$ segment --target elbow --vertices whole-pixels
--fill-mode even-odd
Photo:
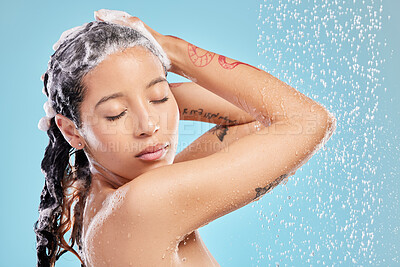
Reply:
[[[325,123],[324,123],[326,131],[329,133],[334,134],[332,133],[336,130],[337,124],[337,120],[335,116],[330,112],[327,110],[326,109],[325,116]]]
[[[327,110],[325,108],[325,110],[320,118],[319,124],[321,128],[320,129],[322,130],[320,134],[321,139],[321,143],[324,144],[328,141],[336,130],[337,124],[337,120],[333,114]]]
[[[327,130],[333,134],[336,130],[337,124],[337,120],[331,112],[327,111],[328,115],[327,113],[328,117],[327,122],[328,126]]]

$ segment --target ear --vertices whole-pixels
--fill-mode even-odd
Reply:
[[[58,128],[59,128],[65,139],[71,146],[78,149],[82,149],[83,148],[85,143],[84,140],[79,133],[73,121],[72,121],[68,118],[60,114],[56,114],[55,118],[55,122]]]

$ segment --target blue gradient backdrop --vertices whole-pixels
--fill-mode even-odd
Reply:
[[[38,121],[44,114],[42,106],[46,99],[41,92],[43,85],[39,78],[46,69],[49,57],[53,52],[52,47],[63,31],[93,20],[93,11],[103,8],[122,10],[139,17],[158,32],[178,36],[198,46],[256,66],[269,69],[264,56],[259,55],[258,40],[260,32],[256,25],[260,25],[259,13],[261,4],[268,4],[274,1],[210,1],[98,1],[15,1],[1,1],[0,31],[1,71],[2,91],[0,110],[3,121],[0,134],[2,147],[0,176],[2,184],[0,191],[0,208],[1,212],[0,229],[0,266],[32,266],[36,264],[34,224],[38,216],[39,197],[45,181],[39,167],[49,138],[37,128]],[[384,128],[376,136],[379,149],[370,154],[372,158],[362,156],[360,150],[345,160],[375,165],[379,167],[374,176],[370,174],[366,180],[382,186],[379,192],[373,190],[369,193],[382,200],[373,205],[380,205],[380,212],[374,215],[376,222],[369,231],[375,234],[373,246],[361,251],[357,243],[333,224],[327,228],[319,228],[322,216],[317,204],[324,204],[316,193],[315,187],[324,192],[332,190],[323,186],[342,178],[328,173],[332,170],[340,170],[345,162],[337,159],[344,151],[337,145],[341,141],[351,144],[350,135],[345,131],[338,131],[328,143],[329,150],[320,153],[313,158],[285,185],[279,186],[261,200],[220,218],[200,229],[203,240],[221,266],[268,266],[276,264],[294,266],[342,264],[348,266],[354,265],[399,266],[399,153],[398,146],[400,86],[397,79],[400,73],[399,15],[400,2],[385,0],[381,14],[383,23],[378,37],[388,45],[383,47],[380,56],[386,60],[380,67],[380,77],[385,77],[382,85],[377,88],[374,94],[379,96],[379,126]],[[180,126],[180,151],[213,125],[204,123],[182,122]],[[339,211],[343,204],[354,202],[353,197],[363,192],[351,187],[350,198],[334,201],[332,207],[327,209],[329,215],[334,215],[336,223],[355,217],[348,213]],[[338,98],[333,102],[323,99],[329,94],[314,89],[313,93],[337,116]],[[66,253],[55,266],[80,266],[74,254]],[[316,208],[320,216],[311,216],[301,213],[308,210],[310,205]],[[188,81],[182,77],[169,73],[169,82]],[[357,230],[364,225],[362,215],[359,224],[353,221],[349,228]],[[314,229],[313,234],[297,231],[308,226]],[[294,61],[303,62],[310,59],[305,54]],[[339,129],[349,127],[349,122],[339,122]],[[304,78],[308,73],[299,73],[292,80]],[[306,200],[299,200],[299,196],[311,191]],[[294,211],[299,217],[293,220],[287,215]],[[334,235],[338,235],[331,246],[327,245]],[[306,88],[313,85],[306,77]],[[334,163],[327,168],[323,161]],[[366,253],[367,257],[357,257],[361,252]],[[326,179],[314,174],[321,174],[321,169]],[[364,236],[356,234],[362,243]],[[287,229],[286,222],[294,223]],[[280,77],[286,83],[289,77]],[[353,212],[361,210],[354,206]],[[308,93],[303,87],[302,92]],[[275,56],[272,52],[269,57]]]

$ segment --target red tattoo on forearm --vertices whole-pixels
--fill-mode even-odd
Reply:
[[[251,65],[241,62],[237,61],[232,63],[227,63],[226,61],[226,57],[222,55],[219,55],[218,60],[219,64],[225,69],[232,69],[234,68],[240,64],[246,65],[256,69],[260,71],[261,70]]]
[[[207,51],[196,46],[192,44],[188,43],[188,54],[190,59],[194,65],[199,67],[203,67],[209,64],[215,55],[215,53]],[[197,52],[199,51],[203,51],[207,52],[202,54],[204,55],[199,55]]]
[[[170,83],[170,87],[173,88],[175,88],[180,86],[184,83]]]

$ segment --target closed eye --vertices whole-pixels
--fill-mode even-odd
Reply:
[[[106,117],[107,120],[112,121],[113,121],[122,117],[126,112],[126,110],[124,111],[120,114],[116,116],[108,117]]]
[[[167,101],[167,100],[170,98],[166,97],[160,100],[154,101],[151,101],[157,103],[162,103]]]
[[[112,121],[116,120],[120,118],[124,115],[125,115],[126,111],[126,110],[124,111],[120,114],[116,116],[106,117],[107,120]],[[166,97],[160,100],[153,101],[151,102],[160,103],[166,102],[169,98],[170,97]]]

